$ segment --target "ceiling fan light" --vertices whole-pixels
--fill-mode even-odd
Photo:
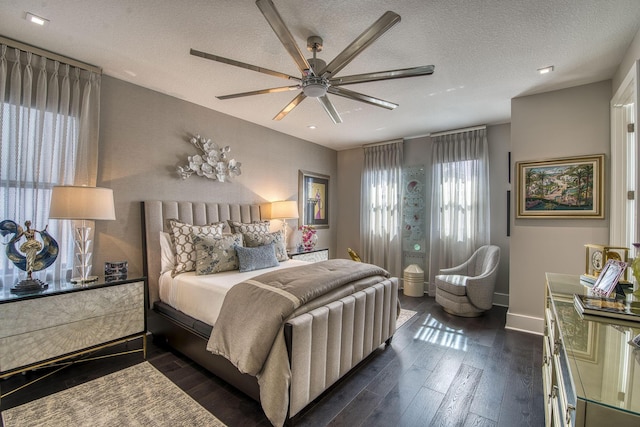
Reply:
[[[302,83],[302,89],[304,94],[308,97],[317,98],[321,97],[325,95],[329,86],[329,83],[327,79],[322,77],[313,75],[310,75],[303,78]]]
[[[327,91],[326,85],[319,83],[310,83],[304,86],[303,85],[303,90],[304,94],[308,97],[316,98],[321,97],[325,95]]]

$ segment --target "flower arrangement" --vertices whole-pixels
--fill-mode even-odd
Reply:
[[[230,149],[229,145],[221,148],[215,143],[209,139],[197,135],[189,139],[190,143],[199,149],[203,153],[192,156],[187,156],[188,164],[184,166],[177,166],[177,173],[185,180],[195,173],[199,176],[203,176],[207,178],[224,182],[232,176],[239,176],[241,173],[241,163],[233,159],[228,160]]]
[[[316,229],[310,225],[302,225],[297,228],[302,232],[302,246],[304,251],[308,251],[314,248],[317,241]]]

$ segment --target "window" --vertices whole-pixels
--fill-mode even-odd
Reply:
[[[429,260],[429,295],[435,295],[435,276],[440,269],[458,265],[467,260],[475,250],[481,246],[489,243],[490,229],[489,213],[490,209],[489,173],[488,152],[485,126],[478,128],[441,134],[433,136],[432,157],[432,167],[431,224]]]
[[[100,73],[80,68],[49,59],[45,56],[46,52],[35,49],[26,51],[0,43],[0,220],[10,219],[23,227],[26,221],[31,221],[31,228],[40,231],[46,227],[49,234],[58,242],[60,249],[56,262],[44,271],[36,273],[35,277],[45,281],[66,277],[72,268],[74,247],[70,222],[49,220],[48,216],[52,187],[56,185],[95,185],[96,177]],[[0,279],[3,283],[12,286],[25,274],[3,255],[0,259]],[[1,238],[5,243],[13,237],[13,232]],[[15,245],[17,250],[21,244],[19,240]]]
[[[466,160],[468,161],[452,162],[442,164],[444,181],[442,183],[442,207],[441,207],[443,222],[440,232],[442,238],[449,238],[461,242],[472,238],[473,222],[477,213],[476,198],[473,193],[477,187],[477,178],[472,172],[478,168],[478,160]]]
[[[400,199],[402,175],[403,141],[399,141],[364,147],[365,160],[362,181],[362,212],[361,235],[362,259],[366,262],[380,266],[388,270],[392,275],[397,276],[401,275],[401,256],[402,252],[400,235],[401,219]]]
[[[61,248],[56,261],[57,267],[51,267],[46,273],[47,277],[38,277],[42,280],[49,281],[56,277],[62,277],[73,267],[73,241],[71,237],[70,224],[58,221],[49,221],[48,216],[52,187],[57,184],[60,176],[64,176],[66,170],[74,171],[75,147],[67,147],[67,150],[57,150],[53,147],[60,145],[60,138],[55,133],[73,131],[77,120],[73,117],[65,117],[45,110],[41,115],[36,109],[13,105],[5,102],[2,106],[1,118],[14,118],[13,123],[6,124],[4,119],[0,135],[1,143],[0,198],[3,202],[2,210],[3,214],[2,220],[9,219],[14,221],[24,228],[24,222],[28,220],[32,222],[32,228],[41,231],[46,227],[49,234],[54,237]],[[15,281],[24,273],[4,256],[0,268],[5,282],[13,286]],[[46,146],[39,150],[34,129],[38,129],[37,121],[42,121],[40,138],[46,142]],[[27,144],[10,143],[15,140],[14,135],[21,135],[24,128],[29,136],[21,139]],[[8,235],[3,240],[3,244],[15,236]],[[20,240],[14,245],[19,248]]]

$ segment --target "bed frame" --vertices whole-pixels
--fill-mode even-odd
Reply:
[[[384,343],[389,344],[395,331],[398,285],[397,277],[381,281],[368,288],[290,319],[284,329],[291,370],[291,382],[289,393],[288,421],[333,384]],[[197,202],[157,201],[143,201],[144,266],[148,281],[149,296],[148,327],[154,338],[164,339],[168,344],[217,376],[259,402],[260,400],[257,378],[239,372],[228,360],[205,350],[211,327],[187,316],[159,302],[158,282],[160,269],[160,231],[168,231],[167,219],[173,218],[197,225],[229,220],[248,222],[260,220],[259,205],[224,204]]]

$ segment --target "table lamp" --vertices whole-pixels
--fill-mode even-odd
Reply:
[[[282,221],[282,225],[283,229],[285,245],[287,244],[286,221],[288,219],[296,219],[299,217],[298,210],[298,205],[296,201],[277,201],[271,203],[271,211],[269,215],[270,219],[278,219]]]
[[[80,226],[75,227],[74,236],[76,247],[75,255],[78,263],[77,269],[80,275],[71,279],[71,283],[85,283],[97,280],[97,276],[90,276],[91,270],[91,227],[86,226],[86,221],[97,220],[115,220],[115,209],[112,189],[96,187],[78,186],[53,186],[49,217],[53,219],[80,220]]]

